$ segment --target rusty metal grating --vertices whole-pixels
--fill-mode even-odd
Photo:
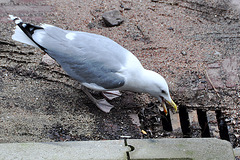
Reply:
[[[194,109],[190,109],[184,106],[179,106],[179,112],[173,114],[170,110],[168,115],[166,116],[162,112],[160,117],[157,117],[156,114],[152,113],[154,116],[150,118],[146,119],[146,115],[144,120],[143,113],[138,114],[141,124],[140,128],[144,130],[152,137],[173,137],[196,138],[207,138],[209,137],[221,139],[229,141],[232,143],[233,147],[237,147],[239,142],[235,136],[234,138],[233,130],[231,126],[229,126],[225,120],[226,118],[220,109],[216,110]],[[166,132],[161,134],[162,136],[156,134],[156,125]],[[151,125],[147,124],[149,121],[153,121]],[[156,120],[161,117],[161,120]],[[159,124],[159,123],[161,123],[161,128]],[[150,109],[153,110],[153,108]],[[158,131],[159,132],[160,128]]]

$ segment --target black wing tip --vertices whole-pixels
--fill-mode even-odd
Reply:
[[[37,26],[27,23],[23,23],[23,21],[18,17],[11,15],[9,15],[9,19],[14,21],[16,25],[18,25],[21,30],[36,44],[39,48],[46,52],[46,49],[37,43],[32,37],[32,34],[33,36],[35,30],[40,29],[45,29],[39,26]]]

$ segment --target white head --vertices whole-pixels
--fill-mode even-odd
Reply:
[[[172,106],[175,110],[177,110],[177,106],[173,101],[171,98],[169,91],[168,85],[165,79],[159,74],[155,72],[148,70],[146,70],[147,74],[145,74],[146,78],[146,83],[147,85],[145,89],[146,92],[155,97],[158,98],[158,99],[162,104],[164,108],[164,112],[166,113],[167,112],[166,107],[164,102],[166,102]]]

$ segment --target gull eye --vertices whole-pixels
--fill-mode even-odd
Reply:
[[[166,91],[162,90],[162,94],[166,94]]]

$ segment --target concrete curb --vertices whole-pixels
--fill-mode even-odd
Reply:
[[[160,159],[158,158],[165,159],[178,159],[191,160],[189,159],[198,160],[235,160],[235,158],[231,144],[227,141],[217,139],[213,138],[187,138],[185,139],[182,138],[178,139],[161,139],[143,140],[129,139],[127,144],[136,147],[130,154],[131,159]]]
[[[233,151],[234,151],[234,155],[237,156],[239,156],[240,158],[240,147],[239,148],[235,148]]]
[[[112,141],[92,141],[70,142],[64,142],[42,143],[18,143],[0,144],[0,160],[34,160],[68,160],[89,159],[113,159],[120,160],[127,159],[126,151],[130,151],[129,147],[125,146],[124,140],[114,140]]]
[[[221,160],[234,160],[235,158],[231,144],[229,142],[221,140],[209,138],[196,138],[186,139],[181,138],[177,139],[135,139],[119,140],[97,141],[62,142],[42,143],[6,143],[0,144],[0,160],[9,160],[13,159],[16,160],[20,159],[29,160],[36,159],[53,160],[62,159],[66,160],[93,159],[110,159],[114,160],[145,159],[183,159],[206,160],[212,159]],[[236,153],[240,152],[236,149]]]

